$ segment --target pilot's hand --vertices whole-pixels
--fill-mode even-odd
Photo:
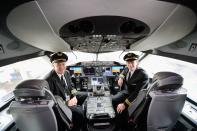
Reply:
[[[122,104],[118,104],[117,108],[117,112],[120,113],[122,113],[123,109],[124,111],[126,107],[125,107],[124,103],[120,103]]]
[[[68,101],[68,106],[72,106],[77,105],[77,99],[78,98],[74,97]]]
[[[77,100],[76,96],[72,98],[75,104],[77,105],[78,100]]]
[[[123,83],[123,79],[121,78],[119,78],[118,83],[119,87],[122,87]]]

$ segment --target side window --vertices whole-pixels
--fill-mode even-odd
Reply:
[[[0,67],[0,108],[2,105],[2,103],[11,97],[11,92],[13,91],[17,84],[24,80],[35,78],[38,79],[43,78],[52,68],[51,64],[48,58],[49,57],[43,56],[41,57],[34,58],[27,60],[23,61],[12,64],[6,66]]]

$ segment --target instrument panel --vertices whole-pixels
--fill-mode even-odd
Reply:
[[[110,119],[115,117],[115,112],[113,108],[111,97],[105,96],[103,97],[88,97],[87,102],[87,108],[86,117],[89,119],[96,119],[97,116],[101,116],[99,117],[107,115]]]
[[[68,69],[70,73],[71,76],[117,76],[123,71],[124,67],[124,65],[115,65],[113,66],[69,66]]]
[[[91,91],[95,92],[95,94],[101,95],[103,91],[101,90],[105,90],[107,88],[111,91],[113,92],[113,89],[110,88],[114,88],[116,83],[116,79],[123,70],[125,67],[125,65],[108,65],[110,64],[103,65],[103,63],[101,61],[102,65],[98,65],[98,66],[94,64],[94,65],[83,65],[68,66],[67,68],[70,73],[71,77],[71,79],[77,90],[82,91]]]

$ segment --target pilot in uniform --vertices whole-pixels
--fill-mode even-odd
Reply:
[[[78,101],[76,96],[77,90],[73,87],[73,83],[71,81],[69,72],[66,69],[66,63],[68,59],[68,56],[65,54],[61,52],[57,52],[59,53],[55,53],[51,56],[50,60],[53,66],[53,69],[45,78],[47,81],[49,85],[51,92],[55,95],[57,95],[63,98],[63,99],[70,109],[71,109],[73,118],[73,125],[74,123],[73,131],[78,131],[83,126],[84,118],[84,114],[82,108],[79,106],[77,104]]]
[[[128,119],[124,118],[127,117],[127,110],[124,109],[126,109],[130,106],[132,106],[132,102],[137,96],[140,90],[143,89],[147,88],[149,80],[147,73],[141,68],[138,67],[138,62],[139,56],[133,53],[127,53],[124,57],[123,59],[126,61],[127,67],[123,70],[119,76],[118,84],[120,88],[121,91],[112,97],[112,102],[114,107],[119,115],[123,115],[124,117],[119,117],[123,119],[119,121],[122,122]]]

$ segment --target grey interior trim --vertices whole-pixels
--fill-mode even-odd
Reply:
[[[143,51],[156,48],[169,44],[178,40],[184,37],[191,32],[194,28],[196,24],[196,16],[194,12],[190,9],[186,7],[178,5],[168,17],[160,26],[156,31],[146,38],[143,39],[130,46],[130,47],[132,50],[136,50]],[[178,24],[177,22],[178,20]]]
[[[191,62],[192,63],[197,64],[197,57],[194,57],[182,55],[178,54],[170,53],[163,52],[155,49],[156,50],[152,50],[144,51],[144,53],[152,54],[156,55],[163,56],[170,58],[172,58],[185,61],[187,62]]]
[[[24,4],[17,7],[13,10],[9,14],[7,18],[7,25],[9,30],[17,37],[27,43],[32,45],[33,46],[44,50],[57,52],[58,51],[70,51],[70,48],[68,44],[63,40],[52,30],[51,25],[50,25],[36,1],[32,1],[34,2],[29,2]]]
[[[3,66],[14,63],[25,60],[37,57],[42,56],[44,55],[44,51],[40,51],[38,52],[26,55],[19,56],[6,59],[7,60],[2,59],[4,60],[0,60],[0,67]]]

